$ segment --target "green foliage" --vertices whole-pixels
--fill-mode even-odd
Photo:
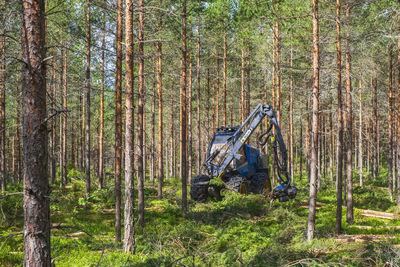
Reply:
[[[75,179],[83,180],[85,178],[85,174],[84,172],[74,168],[70,168],[67,174],[67,178],[70,180],[77,180]]]
[[[325,262],[338,263],[350,266],[363,266],[371,264],[375,261],[381,263],[393,256],[393,248],[388,245],[400,243],[400,237],[396,230],[387,227],[399,225],[399,220],[390,221],[377,218],[361,216],[360,210],[355,210],[356,225],[348,225],[345,221],[345,208],[343,212],[343,234],[367,234],[395,236],[387,243],[361,243],[343,244],[335,242],[333,234],[336,211],[334,185],[327,185],[319,192],[316,225],[316,239],[310,244],[305,240],[306,223],[308,212],[302,205],[307,197],[308,185],[305,180],[296,182],[300,192],[297,198],[286,203],[268,202],[261,196],[252,194],[247,196],[225,191],[223,200],[218,202],[196,203],[190,202],[190,210],[183,216],[180,204],[180,193],[181,185],[178,179],[165,180],[164,200],[156,200],[156,190],[147,182],[145,193],[146,205],[145,214],[146,226],[143,228],[136,224],[136,255],[130,255],[122,252],[121,244],[114,244],[114,211],[113,188],[97,189],[86,200],[84,181],[75,180],[63,190],[55,186],[51,192],[52,254],[57,266],[166,266],[179,264],[199,266],[280,266],[302,260],[311,264],[324,266]],[[23,259],[23,244],[22,235],[6,238],[11,234],[22,230],[22,217],[17,217],[9,227],[0,230],[0,241],[5,244],[0,248],[0,264],[6,266],[20,265]],[[362,188],[355,187],[355,206],[372,205],[377,211],[395,207],[395,203],[386,204],[388,197],[384,190],[369,185]],[[17,195],[0,200],[3,206],[7,205],[9,213],[22,215],[21,196]],[[8,188],[16,191],[22,190],[21,186],[12,185]],[[357,225],[372,226],[372,229],[360,228]],[[381,197],[384,202],[376,202]]]

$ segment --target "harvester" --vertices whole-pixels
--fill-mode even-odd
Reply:
[[[282,202],[295,198],[297,192],[297,188],[291,185],[291,178],[287,170],[287,150],[272,106],[263,104],[258,104],[241,126],[231,127],[223,127],[217,128],[207,150],[206,160],[203,165],[202,173],[193,178],[191,182],[190,195],[192,200],[200,202],[204,202],[208,199],[221,199],[221,190],[228,189],[239,193],[246,194],[251,193],[264,195],[267,199],[277,199]],[[275,167],[280,184],[271,190],[270,169],[268,162],[268,157],[257,149],[247,144],[248,140],[251,135],[266,116],[268,116],[268,125],[267,130],[258,136],[257,141],[262,149],[269,142],[273,152],[273,158],[275,162]]]

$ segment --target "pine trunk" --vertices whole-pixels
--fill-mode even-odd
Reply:
[[[276,70],[275,68],[276,74],[276,110],[278,123],[280,124],[282,123],[281,119],[282,115],[281,109],[282,105],[282,95],[281,91],[282,77],[280,68],[281,62],[281,57],[280,30],[280,26],[279,22],[275,22],[276,48]]]
[[[293,119],[293,98],[294,94],[293,89],[293,49],[291,46],[290,53],[290,66],[291,70],[290,75],[290,90],[289,99],[290,97],[289,104],[289,111],[290,139],[290,155],[289,159],[290,173],[292,180],[293,185],[294,183],[294,156],[293,158],[294,152],[294,133],[293,128],[294,130]]]
[[[227,38],[226,31],[224,28],[223,45],[223,126],[225,127],[227,124],[227,120],[226,101],[226,88],[227,70]],[[223,26],[226,27],[226,25]]]
[[[162,71],[162,42],[158,40],[156,44],[157,56],[157,82],[158,104],[158,155],[157,153],[158,159],[157,177],[158,181],[158,199],[162,199],[162,192],[164,175],[163,154],[163,98],[163,94],[162,86],[163,88]],[[159,30],[163,29],[162,28],[162,16],[160,16],[158,23]],[[159,1],[160,7],[162,7],[162,0]]]
[[[56,178],[56,147],[57,143],[56,134],[56,123],[57,121],[55,117],[51,122],[51,140],[50,161],[50,176],[51,184],[53,184]],[[55,79],[56,77],[54,71],[51,79],[52,91],[51,89],[52,108],[56,109],[56,91],[57,89],[55,85]],[[19,117],[18,115],[17,119],[17,145],[19,145]],[[17,113],[18,114],[19,114],[19,104],[18,102]],[[20,160],[20,156],[18,154],[16,159]],[[18,149],[16,153],[19,153]]]
[[[359,184],[362,188],[363,184],[363,145],[362,130],[362,126],[363,122],[362,115],[363,110],[362,105],[362,78],[360,75],[359,86],[359,127],[358,146],[358,158],[359,178]]]
[[[101,62],[100,73],[101,77],[100,92],[100,118],[99,141],[99,145],[98,143],[99,148],[98,171],[98,176],[99,182],[98,187],[103,190],[104,170],[104,153],[103,149],[104,139],[104,98],[105,66],[105,56],[106,42],[105,44],[106,27],[105,6],[103,6],[103,13],[104,11],[103,20],[102,38],[101,55]]]
[[[63,162],[63,171],[62,169],[63,180],[65,184],[68,183],[67,176],[67,112],[66,114],[67,108],[67,97],[68,75],[68,50],[66,47],[64,50],[64,68],[63,75],[64,73],[63,84],[63,101],[62,103],[64,111],[61,116],[63,117],[63,128],[62,126],[63,134],[62,152]]]
[[[397,175],[397,205],[400,205],[400,114],[400,63],[400,35],[397,41],[397,52],[398,50],[397,57],[397,69],[398,73],[397,86],[397,109],[398,107],[397,114],[397,148],[396,146],[397,151],[396,155]],[[400,33],[400,25],[399,23],[398,30]],[[400,0],[399,3],[400,5]]]
[[[115,199],[116,203],[115,210],[116,208],[115,217],[115,242],[117,243],[121,242],[121,176],[122,154],[122,86],[122,59],[123,55],[122,48],[122,23],[123,18],[122,17],[123,5],[122,0],[117,0],[117,17],[116,50],[116,69],[115,92],[116,90],[115,99],[115,167],[114,173],[115,179]]]
[[[197,84],[197,153],[197,157],[196,174],[200,174],[202,160],[201,145],[202,147],[201,136],[201,117],[200,108],[201,110],[200,104],[201,100],[200,81],[200,16],[198,16],[198,20],[197,41],[197,70],[196,74]],[[199,1],[199,5],[201,5],[201,1]]]
[[[342,189],[343,153],[343,116],[342,93],[342,88],[341,57],[341,29],[340,14],[341,4],[340,0],[336,0],[336,29],[337,33],[336,38],[336,44],[337,66],[337,112],[338,116],[337,127],[337,162],[336,193],[337,198],[336,221],[336,234],[340,234],[342,226],[341,222],[342,218]]]
[[[154,60],[153,69],[153,82],[152,95],[151,116],[151,137],[150,158],[150,164],[149,177],[153,187],[154,187],[155,175],[156,161],[155,140],[155,110],[157,94],[156,91],[156,59],[157,61],[156,57]]]
[[[311,147],[311,160],[310,167],[311,173],[310,180],[309,205],[309,209],[307,233],[307,238],[309,242],[314,238],[315,226],[316,206],[316,202],[317,190],[316,185],[318,172],[317,168],[318,160],[317,156],[318,144],[318,135],[319,97],[319,28],[318,5],[318,0],[313,0],[312,14],[313,22],[313,46],[312,69],[312,78],[313,83],[312,88],[312,124]]]
[[[65,184],[63,172],[64,172],[64,166],[63,145],[63,136],[64,138],[63,132],[64,122],[63,124],[64,117],[62,113],[59,117],[59,159],[58,157],[59,163],[60,188],[64,187]],[[59,88],[60,105],[62,105],[64,96],[62,87],[64,83],[63,78],[64,80],[64,64],[63,62],[64,58],[65,48],[61,49],[60,62],[60,84],[58,90]]]
[[[144,75],[144,29],[144,0],[139,0],[139,24],[138,35],[139,39],[138,60],[138,72],[139,84],[138,91],[139,95],[138,104],[138,135],[139,153],[137,158],[138,178],[138,220],[140,225],[144,228],[144,178],[144,157],[145,153],[144,140],[144,88],[145,84]]]
[[[374,157],[373,166],[373,175],[374,179],[378,179],[379,167],[379,139],[378,135],[379,131],[378,126],[379,128],[378,113],[378,108],[377,101],[378,103],[377,90],[377,80],[376,73],[372,81],[374,93],[373,104],[373,108],[374,128],[373,132],[374,144],[374,154],[373,159]]]
[[[87,42],[86,46],[87,52],[86,78],[85,85],[86,89],[85,96],[86,107],[85,140],[85,159],[86,181],[86,197],[89,197],[91,188],[91,181],[90,172],[91,168],[90,159],[91,141],[90,130],[90,123],[91,119],[90,110],[90,71],[91,51],[90,53],[91,47],[91,33],[90,10],[90,0],[87,0],[87,34]]]
[[[347,178],[347,212],[346,219],[349,224],[353,224],[354,220],[353,211],[353,184],[352,180],[353,176],[353,162],[352,151],[353,147],[352,120],[352,100],[351,69],[351,57],[350,52],[349,41],[350,35],[348,30],[346,33],[346,64],[345,68],[346,74],[346,114],[345,118],[346,138],[346,156]],[[345,14],[347,22],[348,24],[349,22],[350,6],[346,5]]]
[[[5,34],[6,30],[5,25],[2,25],[0,31],[0,75],[0,188],[3,193],[6,189],[6,141],[6,112],[5,101],[6,79],[6,41]],[[1,8],[5,10],[6,6],[6,0],[1,0]]]
[[[46,67],[43,61],[46,57],[45,42],[45,21],[44,0],[34,0],[29,2],[24,0],[22,4],[22,54],[23,60],[26,64],[22,64],[23,116],[24,175],[24,266],[51,266],[50,243],[50,209],[49,184],[47,170],[47,136],[46,109]]]
[[[247,71],[246,88],[246,101],[245,105],[246,109],[245,114],[245,120],[250,114],[250,101],[251,79],[250,75],[251,71],[251,65],[250,48],[250,44],[248,44],[248,49],[247,62],[246,73]],[[247,142],[250,142],[250,137],[248,139],[249,141]]]
[[[188,178],[190,183],[192,179],[192,110],[192,73],[193,75],[192,68],[192,58],[190,55],[189,64],[189,72],[188,91],[188,95],[187,102],[188,100],[187,107],[187,119],[188,123],[187,128],[188,134],[187,139],[188,137],[188,144],[187,142],[188,150],[187,149],[188,156],[188,167],[187,165],[188,173]]]
[[[187,119],[186,100],[186,55],[187,51],[186,38],[186,0],[183,0],[182,7],[182,34],[181,65],[180,98],[180,150],[180,174],[182,181],[182,209],[185,214],[187,210],[187,171],[186,167],[187,159],[186,147],[187,127],[186,123]]]
[[[393,124],[394,118],[393,120],[394,114],[394,99],[392,69],[393,69],[393,64],[392,60],[393,56],[393,47],[394,46],[390,45],[389,50],[389,116],[388,120],[389,132],[389,146],[388,169],[388,174],[389,192],[391,200],[393,200],[393,181],[392,179],[393,167],[394,141],[393,143],[394,137],[394,122]],[[360,114],[361,116],[361,111]]]
[[[135,253],[134,223],[135,222],[134,211],[135,207],[134,203],[135,199],[134,188],[134,90],[133,86],[134,82],[133,65],[133,59],[134,55],[133,50],[133,0],[125,0],[125,52],[126,50],[125,59],[125,108],[125,167],[124,171],[125,187],[125,197],[124,220],[124,232],[123,247],[125,252]]]
[[[217,52],[216,69],[216,74],[215,93],[215,124],[214,128],[218,128],[219,126],[219,86],[220,82],[219,78],[220,74],[220,65],[219,52],[217,48]]]
[[[243,123],[246,118],[245,115],[245,52],[243,47],[241,50],[241,106],[241,123]]]
[[[397,166],[397,204],[400,205],[400,114],[400,65],[400,35],[397,41],[398,49],[398,60],[397,58],[398,66],[397,64],[398,72],[398,89],[397,91],[398,95],[397,97],[398,107],[397,115],[398,113],[397,120],[397,154],[396,158]],[[399,23],[398,27],[399,35],[400,31],[400,25]],[[399,0],[399,4],[400,6],[400,2]]]

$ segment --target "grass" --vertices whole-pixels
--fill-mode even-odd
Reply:
[[[262,196],[254,195],[246,196],[227,192],[221,202],[189,203],[189,211],[183,216],[180,204],[180,183],[178,179],[165,180],[164,200],[156,200],[156,190],[147,181],[145,193],[146,206],[145,211],[146,227],[135,226],[136,252],[133,256],[122,252],[122,244],[114,244],[114,212],[111,210],[114,206],[112,179],[106,182],[106,189],[94,191],[89,199],[84,199],[84,183],[79,172],[74,170],[68,173],[76,179],[66,188],[60,190],[57,184],[53,186],[51,196],[52,256],[57,266],[189,266],[265,266],[302,265],[323,266],[339,264],[349,266],[383,265],[397,257],[395,253],[400,253],[390,245],[400,244],[400,234],[397,230],[384,228],[388,226],[400,226],[400,220],[389,220],[362,216],[360,209],[399,212],[396,204],[390,200],[387,191],[375,186],[385,184],[381,181],[365,180],[366,187],[354,187],[355,225],[348,225],[345,220],[346,209],[343,207],[343,235],[381,235],[383,241],[362,243],[354,242],[346,243],[338,242],[334,234],[336,213],[334,185],[326,184],[322,181],[323,186],[318,194],[318,201],[322,203],[317,211],[316,226],[316,237],[311,244],[306,241],[306,228],[308,209],[304,208],[308,195],[308,185],[306,179],[296,181],[299,191],[296,199],[286,203],[266,202]],[[22,195],[15,195],[0,200],[0,255],[0,266],[23,265],[23,239],[21,234],[10,236],[23,230],[23,222]],[[22,191],[22,185],[13,185],[8,188],[10,192]],[[372,226],[372,228],[359,228],[357,226]],[[385,179],[383,172],[380,179]]]

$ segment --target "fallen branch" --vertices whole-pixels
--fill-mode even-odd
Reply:
[[[0,198],[1,199],[11,196],[16,195],[21,195],[24,193],[22,192],[13,192],[15,193],[4,194],[6,195],[1,195]]]
[[[172,266],[176,263],[185,258],[192,256],[192,254],[190,254],[185,256],[184,256],[177,259],[172,262],[168,265],[166,266],[169,266],[167,267]]]
[[[326,266],[342,266],[342,264],[337,262],[325,262],[322,260],[318,258],[307,258],[303,259],[297,260],[286,265],[283,266],[287,267],[290,267],[298,265],[302,265],[300,266],[306,265],[319,266],[317,265]],[[317,264],[315,263],[318,262]]]
[[[1,251],[3,247],[9,238],[14,237],[19,235],[23,235],[23,232],[19,232],[11,234],[10,234],[4,237],[6,238],[5,240],[2,244],[0,248],[0,252]]]
[[[74,229],[80,231],[85,234],[92,238],[95,238],[90,234],[88,233],[84,230],[78,227],[70,226],[62,226],[61,223],[55,226],[52,226],[51,229],[57,229],[61,230],[68,229]],[[68,234],[65,236],[72,236],[72,234]]]

